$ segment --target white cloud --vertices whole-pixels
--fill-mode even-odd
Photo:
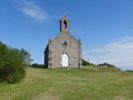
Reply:
[[[106,62],[114,65],[122,69],[123,70],[124,70],[128,69],[133,70],[133,37],[125,37],[122,39],[120,39],[115,42],[108,44],[104,45],[103,47],[97,48],[90,50],[83,51],[83,58],[87,60],[88,60],[88,58],[91,60],[89,61],[95,64],[105,63]]]
[[[48,19],[48,15],[45,10],[44,10],[40,7],[36,5],[33,1],[21,0],[15,0],[15,3],[16,1],[19,5],[19,10],[24,13],[24,14],[28,16],[36,21],[44,21]]]

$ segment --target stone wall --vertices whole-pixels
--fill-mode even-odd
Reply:
[[[67,67],[72,68],[82,68],[82,56],[81,43],[80,39],[78,42],[77,39],[72,35],[71,35],[69,31],[63,31],[57,35],[53,40],[52,39],[50,44],[49,42],[49,50],[51,53],[49,59],[51,59],[51,65],[49,65],[49,68],[61,68],[62,66],[62,57],[63,53],[66,53],[68,55],[69,59],[69,66]],[[67,44],[66,48],[62,45],[66,40]]]
[[[45,63],[46,67],[48,64],[48,68],[62,68],[62,55],[65,54],[66,54],[66,58],[68,55],[68,59],[65,59],[64,61],[63,66],[71,68],[82,68],[82,55],[81,40],[78,41],[69,31],[69,20],[66,16],[66,14],[60,21],[60,31],[61,31],[53,40],[49,39],[49,45],[47,49],[45,51]],[[67,43],[67,46],[63,46],[63,43]],[[65,62],[67,62],[68,60],[69,64],[67,63]],[[65,63],[66,63],[66,65],[64,65]]]
[[[45,53],[44,60],[44,68],[48,68],[49,56],[49,45],[47,45],[46,49],[44,53]]]

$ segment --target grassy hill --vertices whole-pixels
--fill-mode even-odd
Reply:
[[[4,83],[0,84],[0,100],[133,100],[133,73],[129,72],[123,72],[116,69],[115,68],[109,69],[91,66],[92,67],[87,66],[82,69],[47,69],[31,68],[31,67],[26,69],[27,73],[27,74],[24,80],[19,83],[15,84],[8,84]]]

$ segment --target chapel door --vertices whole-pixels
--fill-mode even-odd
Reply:
[[[67,54],[63,54],[62,57],[62,66],[64,67],[68,67],[68,55]]]

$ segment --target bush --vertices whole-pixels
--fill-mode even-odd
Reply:
[[[25,71],[24,67],[18,67],[17,70],[16,69],[13,73],[5,74],[4,73],[5,78],[4,79],[10,83],[14,83],[18,82],[24,78],[25,76]]]
[[[27,65],[24,63],[28,63],[24,60],[28,58],[24,57],[28,55],[23,52],[21,52],[22,48],[21,50],[15,49],[12,48],[7,46],[1,42],[0,43],[0,82],[6,81],[12,83],[18,82],[19,81],[23,79],[25,75],[25,70],[24,66]],[[21,56],[23,53],[23,57]],[[26,50],[25,52],[27,52]],[[28,59],[30,59],[29,57]]]
[[[100,64],[96,66],[107,66],[107,68],[117,68],[115,66],[107,63],[102,63],[104,64]]]
[[[126,70],[126,72],[133,72],[130,70]]]
[[[31,67],[38,68],[44,68],[44,65],[42,64],[33,63],[31,66]]]
[[[82,60],[83,66],[87,66],[91,65],[90,62],[88,62],[83,59]]]
[[[32,67],[37,67],[38,65],[39,64],[35,63],[30,66]]]

